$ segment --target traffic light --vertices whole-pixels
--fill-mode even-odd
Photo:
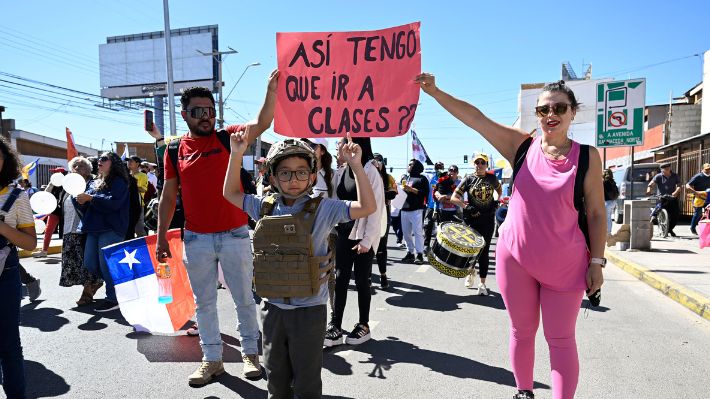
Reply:
[[[468,163],[468,157],[469,156],[465,155],[463,157],[463,163]]]

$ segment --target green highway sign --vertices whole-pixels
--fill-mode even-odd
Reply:
[[[597,84],[597,103],[596,142],[598,147],[638,146],[643,144],[645,99],[646,85],[645,79],[634,79],[630,80],[601,83]]]

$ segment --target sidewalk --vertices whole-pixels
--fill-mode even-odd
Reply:
[[[699,249],[697,236],[690,234],[689,224],[675,226],[674,232],[679,236],[675,238],[670,237],[666,239],[654,237],[651,244],[651,251],[619,251],[614,247],[606,249],[606,257],[615,265],[649,285],[661,291],[665,295],[706,319],[710,321],[710,248]]]

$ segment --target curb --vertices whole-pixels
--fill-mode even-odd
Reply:
[[[671,280],[657,274],[644,267],[624,259],[615,253],[607,250],[604,255],[612,261],[615,265],[648,285],[658,290],[668,297],[672,299],[705,319],[710,321],[710,300],[701,294],[691,289],[685,287]]]
[[[50,246],[47,251],[48,255],[61,253],[62,251],[62,245],[53,245],[55,246]],[[23,250],[19,251],[19,257],[21,258],[25,258],[32,257],[32,255],[35,251],[34,251]]]

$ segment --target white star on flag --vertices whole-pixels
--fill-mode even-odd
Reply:
[[[142,263],[135,258],[135,257],[137,250],[137,249],[133,250],[130,254],[126,249],[123,249],[125,256],[122,260],[119,261],[119,263],[123,263],[128,264],[129,269],[132,271],[133,264],[138,264]]]

